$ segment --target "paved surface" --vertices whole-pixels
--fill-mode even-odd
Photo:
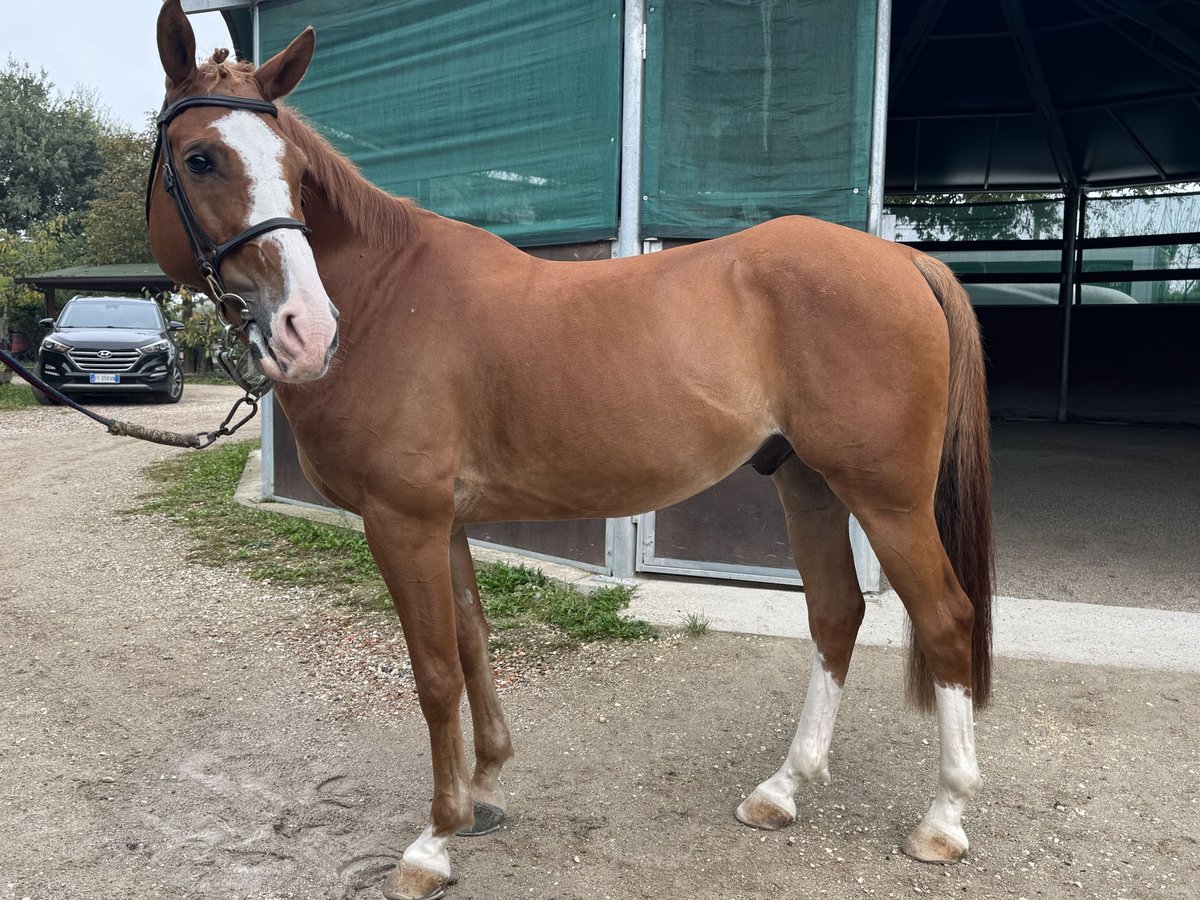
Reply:
[[[1200,614],[1080,603],[996,597],[994,611],[994,650],[997,655],[1014,658],[1200,673]],[[780,589],[765,589],[654,580],[640,583],[635,593],[630,613],[659,625],[677,628],[691,615],[701,616],[716,630],[788,637],[810,638],[803,593]],[[869,599],[866,616],[858,640],[859,645],[902,647],[906,617],[898,596],[890,591]]]
[[[1200,673],[1200,430],[1078,424],[998,423],[993,430],[998,596],[995,609],[995,650],[1000,656]],[[659,625],[678,626],[688,614],[703,615],[715,629],[784,636],[809,637],[803,595],[794,591],[671,580],[645,580],[634,597],[633,612]],[[905,616],[897,594],[888,591],[870,600],[859,643],[877,646],[901,645]]]
[[[998,593],[1019,597],[1200,612],[1200,428],[1159,428],[1138,426],[1034,423],[999,423],[993,428],[994,486],[998,566]]]

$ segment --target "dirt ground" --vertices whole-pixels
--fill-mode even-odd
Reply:
[[[149,485],[138,470],[173,450],[108,437],[101,428],[65,410],[36,408],[0,416],[0,900],[94,898],[378,898],[378,885],[403,848],[424,826],[430,791],[428,744],[402,664],[385,663],[365,682],[361,665],[338,665],[338,656],[393,646],[387,620],[343,628],[325,596],[250,581],[233,567],[215,570],[187,562],[188,536],[127,510]],[[969,811],[970,856],[958,867],[925,867],[896,850],[931,798],[937,772],[935,723],[901,710],[899,653],[865,647],[857,655],[835,736],[831,785],[804,787],[795,826],[771,835],[742,828],[730,813],[743,794],[780,764],[807,684],[812,645],[779,639],[713,634],[623,646],[599,645],[555,658],[540,675],[505,691],[519,756],[506,769],[511,817],[498,835],[453,843],[454,898],[813,898],[817,897],[1190,898],[1200,897],[1199,677],[999,659],[995,706],[978,717],[980,762],[987,781]],[[233,391],[190,385],[181,406],[106,407],[112,414],[167,427],[209,429],[222,418]]]

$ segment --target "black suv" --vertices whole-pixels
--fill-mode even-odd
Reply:
[[[53,330],[41,343],[35,371],[46,383],[67,394],[122,393],[150,393],[157,402],[174,403],[182,399],[183,377],[178,352],[169,334],[185,327],[179,322],[167,322],[154,300],[111,297],[76,297],[66,304],[56,320],[43,319],[40,324]],[[35,389],[33,393],[38,402],[49,405],[54,400]]]

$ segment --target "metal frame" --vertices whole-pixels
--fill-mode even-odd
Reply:
[[[1069,366],[1072,331],[1072,313],[1076,302],[1077,284],[1077,275],[1081,267],[1079,256],[1081,252],[1077,244],[1083,220],[1081,215],[1083,192],[1073,183],[1068,190],[1064,206],[1063,242],[1060,266],[1060,283],[1059,304],[1062,308],[1063,319],[1061,345],[1060,372],[1057,406],[1057,420],[1064,423],[1067,419],[1069,397]]]
[[[1082,186],[1069,184],[1063,189],[1063,214],[1062,237],[1057,239],[1002,239],[911,241],[906,243],[913,248],[928,252],[1057,250],[1060,254],[1059,272],[958,272],[958,280],[965,284],[1047,284],[1059,281],[1059,305],[1062,329],[1055,419],[1065,423],[1070,417],[1071,345],[1073,334],[1075,307],[1083,305],[1081,291],[1084,285],[1117,281],[1141,282],[1200,278],[1200,268],[1117,270],[1083,270],[1083,255],[1087,250],[1200,243],[1200,232],[1186,232],[1089,238],[1086,233],[1086,212],[1090,193],[1103,189],[1091,185]],[[1198,196],[1200,192],[1183,191],[1176,196]],[[1011,203],[1019,205],[1023,201],[997,201],[994,205]],[[937,204],[943,207],[950,207],[958,204]]]
[[[472,538],[468,538],[470,545],[497,551],[517,554],[521,556],[592,572],[602,576],[611,576],[610,567],[596,565],[569,558],[555,556],[534,551]]]
[[[275,496],[275,461],[274,428],[276,412],[273,392],[269,392],[260,400],[261,432],[260,443],[261,465],[261,494],[264,499],[303,505],[303,501]],[[245,2],[232,2],[225,5],[231,8],[241,8],[250,7],[252,26],[252,61],[255,66],[261,65],[262,60],[259,0],[245,0]],[[223,0],[192,0],[193,4],[200,2],[219,3]]]
[[[654,556],[656,513],[652,512],[639,516],[639,571],[664,574],[798,586],[804,585],[796,568],[788,568],[696,561]],[[881,584],[881,566],[864,532],[856,520],[851,516],[849,530],[856,572],[861,590],[871,592],[879,591]]]
[[[257,6],[258,0],[181,0],[183,11],[187,14],[248,8]]]

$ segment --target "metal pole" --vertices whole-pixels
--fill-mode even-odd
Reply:
[[[265,500],[275,499],[275,431],[274,427],[276,414],[273,396],[270,392],[260,400],[260,497]],[[262,65],[262,55],[260,21],[260,7],[257,1],[251,5],[252,39],[252,60],[255,66]]]
[[[868,190],[867,232],[876,235],[880,234],[885,184],[885,164],[888,112],[889,76],[892,8],[891,0],[878,0],[877,12],[873,110]]]
[[[641,254],[640,224],[645,20],[644,0],[627,0],[624,4],[621,145],[619,216],[615,257],[629,257]],[[607,530],[608,550],[607,555],[614,577],[624,579],[633,577],[636,568],[637,554],[636,532],[633,517],[609,519]]]
[[[1077,266],[1076,252],[1078,235],[1082,227],[1080,214],[1082,191],[1078,185],[1072,185],[1068,188],[1064,203],[1063,247],[1061,260],[1059,304],[1062,308],[1062,337],[1057,416],[1058,422],[1065,422],[1067,418],[1069,386],[1069,369],[1073,306],[1075,301]]]
[[[251,11],[252,25],[253,62],[255,66],[262,65],[261,51],[259,5],[257,1],[253,3]]]
[[[625,0],[624,10],[620,190],[618,233],[616,256],[626,257],[641,254],[640,230],[641,178],[644,60],[644,0]]]
[[[872,124],[869,162],[867,232],[880,237],[882,232],[889,89],[892,5],[891,0],[877,0],[877,7],[872,112]],[[850,540],[861,589],[871,591],[878,591],[880,581],[880,565],[859,522],[852,516],[849,523]],[[894,239],[894,234],[887,238]]]

